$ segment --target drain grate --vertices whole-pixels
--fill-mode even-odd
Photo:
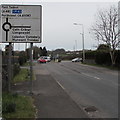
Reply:
[[[97,110],[98,109],[94,106],[90,106],[83,109],[87,112],[96,112]]]

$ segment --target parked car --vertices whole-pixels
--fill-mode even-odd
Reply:
[[[49,56],[44,56],[43,58],[47,61],[45,62],[50,62],[51,60]]]
[[[82,58],[76,58],[72,59],[72,62],[81,62],[82,60]]]
[[[47,61],[43,58],[39,58],[38,61],[38,63],[46,63]]]

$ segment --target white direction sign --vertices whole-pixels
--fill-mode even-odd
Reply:
[[[1,5],[1,17],[2,23],[1,21],[2,33],[2,42],[17,42],[21,43],[30,42],[41,42],[42,32],[42,6],[40,5]]]

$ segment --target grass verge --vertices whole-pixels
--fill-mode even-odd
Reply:
[[[13,82],[14,83],[21,82],[29,80],[29,70],[25,68],[21,68],[20,72],[14,77]]]
[[[30,75],[30,71],[26,68],[21,68],[20,72],[18,72],[20,73],[16,75],[13,80],[13,83],[21,82],[30,80],[30,76],[28,75]],[[35,76],[34,72],[32,76],[33,78],[31,79],[35,80]]]
[[[4,93],[3,92],[3,96],[2,100],[3,98],[2,102],[3,100],[2,107],[2,117],[5,118],[35,118],[35,115],[36,111],[34,105],[33,107],[33,102],[34,100],[30,97],[26,96],[28,97],[24,96],[20,96],[16,94]]]
[[[28,61],[21,66],[30,66],[30,62]],[[32,63],[33,67],[35,64],[36,63]]]
[[[2,118],[2,96],[0,91],[0,118]]]
[[[30,64],[31,63],[27,62],[22,65],[23,66],[29,66]]]

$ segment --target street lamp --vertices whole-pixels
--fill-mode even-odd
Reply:
[[[83,64],[85,60],[85,55],[84,42],[84,28],[83,24],[75,23],[72,24],[77,25],[81,25],[82,27],[82,33],[79,33],[82,35],[82,39],[83,51]]]

